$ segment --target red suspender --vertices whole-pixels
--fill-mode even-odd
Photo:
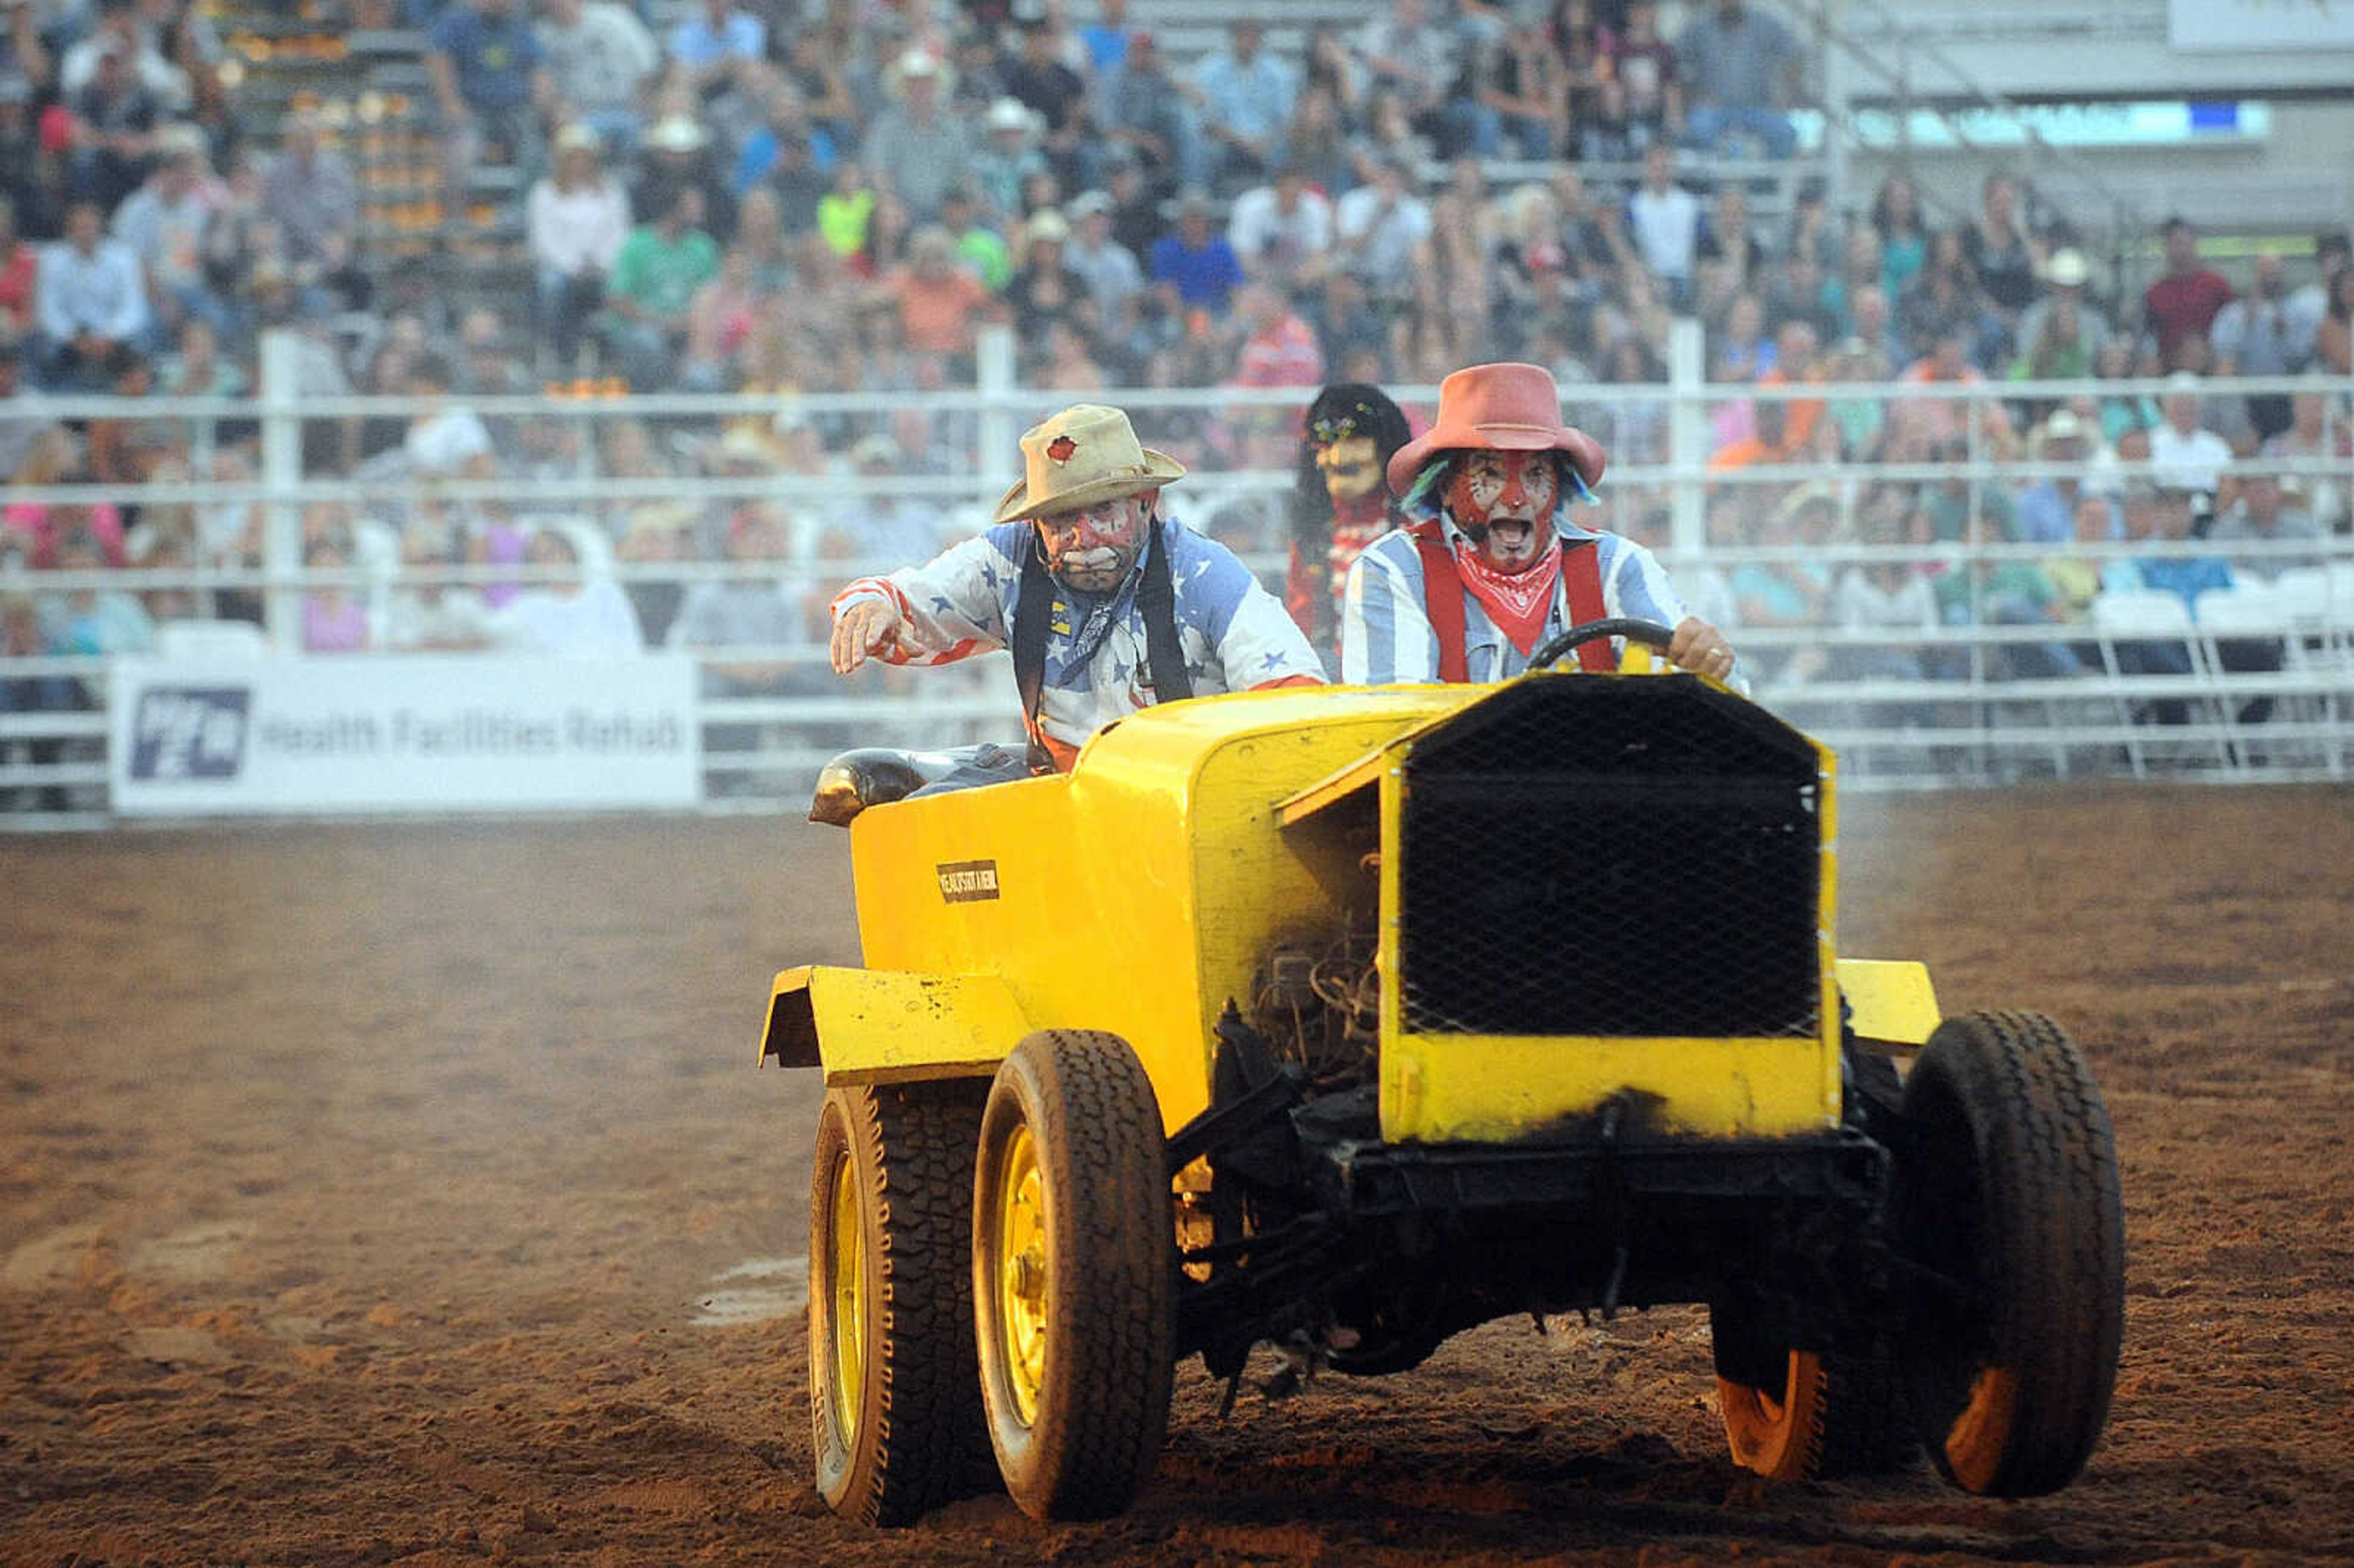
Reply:
[[[1426,610],[1439,647],[1439,678],[1443,683],[1468,683],[1467,625],[1462,578],[1450,553],[1436,529],[1419,525],[1411,531],[1424,566]],[[1590,541],[1572,546],[1565,544],[1560,564],[1571,625],[1580,625],[1607,617],[1598,567],[1598,550]],[[1616,673],[1617,666],[1615,652],[1608,639],[1595,639],[1576,649],[1581,671],[1592,673]]]
[[[1564,540],[1561,566],[1571,626],[1581,625],[1607,617],[1598,567],[1598,548],[1592,541],[1573,545]],[[1581,670],[1590,673],[1614,673],[1618,666],[1610,639],[1597,638],[1581,644],[1576,651]]]
[[[1412,530],[1424,566],[1426,610],[1439,648],[1439,679],[1447,683],[1468,683],[1467,621],[1461,577],[1447,546],[1435,526],[1424,525]]]

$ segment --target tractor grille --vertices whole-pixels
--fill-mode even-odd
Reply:
[[[1818,763],[1807,741],[1751,704],[1686,679],[1568,679],[1511,685],[1416,747],[1406,763],[1400,860],[1401,1006],[1407,1033],[1606,1036],[1810,1037],[1819,1029]]]

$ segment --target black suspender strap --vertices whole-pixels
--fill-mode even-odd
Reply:
[[[1027,758],[1034,773],[1053,772],[1053,757],[1044,745],[1040,722],[1047,641],[1056,588],[1049,574],[1044,552],[1034,529],[1030,549],[1024,556],[1015,600],[1011,642],[1017,688],[1029,739]],[[1137,595],[1137,606],[1145,624],[1146,655],[1156,704],[1186,700],[1193,694],[1176,626],[1172,575],[1163,541],[1161,519],[1149,519],[1150,536]]]
[[[1042,545],[1034,528],[1030,530],[1030,546],[1023,562],[1011,631],[1011,644],[1019,699],[1023,706],[1027,741],[1027,762],[1034,775],[1054,772],[1053,758],[1044,743],[1040,724],[1045,652],[1055,590],[1047,567]]]
[[[1151,532],[1138,592],[1138,606],[1145,624],[1148,660],[1157,704],[1186,700],[1193,695],[1176,628],[1171,570],[1164,547],[1161,521],[1155,516],[1150,523]]]

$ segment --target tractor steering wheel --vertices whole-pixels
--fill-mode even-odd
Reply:
[[[1550,668],[1567,653],[1581,645],[1599,638],[1620,637],[1648,645],[1664,654],[1672,643],[1673,630],[1657,622],[1629,616],[1597,619],[1570,628],[1538,648],[1531,657],[1526,669],[1535,671]]]

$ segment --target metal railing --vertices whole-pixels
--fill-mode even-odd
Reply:
[[[1842,570],[1901,567],[1959,583],[1935,625],[1733,625],[1758,699],[1846,751],[1851,782],[1892,788],[2087,775],[2232,779],[2344,778],[2354,685],[2354,537],[2274,544],[2105,539],[2063,546],[1999,543],[1989,514],[1996,488],[2084,477],[2085,466],[2032,456],[1989,411],[2082,400],[2157,400],[2165,383],[2101,382],[1731,386],[1701,381],[1696,330],[1680,326],[1669,384],[1564,387],[1565,405],[1615,455],[1602,493],[1604,524],[1652,544],[1689,599],[1746,568],[1804,572],[1827,584]],[[800,636],[787,644],[695,650],[706,665],[768,665],[766,689],[702,699],[708,810],[795,806],[822,758],[847,744],[946,745],[1016,736],[1019,724],[1003,657],[837,681],[825,665],[823,603],[848,577],[907,563],[875,555],[864,522],[885,498],[936,505],[933,546],[976,531],[1013,474],[1016,432],[1070,397],[1013,386],[1000,365],[984,386],[928,394],[473,399],[465,406],[511,442],[525,425],[606,429],[625,420],[655,432],[657,451],[695,471],[627,477],[581,470],[544,477],[338,476],[304,469],[304,432],[343,421],[429,417],[447,407],[380,397],[300,398],[285,394],[281,344],[260,400],[61,398],[23,403],[1,417],[258,424],[260,462],[251,474],[119,486],[16,486],[12,505],[258,514],[260,549],[172,565],[81,572],[0,567],[0,605],[111,590],[202,613],[225,603],[260,606],[272,652],[301,658],[303,596],[341,587],[367,605],[379,627],[398,597],[437,587],[525,589],[567,573],[513,563],[402,567],[400,523],[419,509],[467,510],[572,530],[593,548],[581,567],[645,600],[713,580],[769,583],[805,609]],[[1180,445],[1195,461],[1170,510],[1231,545],[1270,582],[1281,576],[1299,415],[1313,390],[1161,389],[1099,394],[1131,411],[1147,443]],[[0,662],[0,826],[80,826],[106,822],[108,660],[97,655],[21,653]],[[2000,568],[2066,557],[2096,565],[2220,557],[2286,586],[2268,630],[2184,628],[2162,634],[2090,621],[2016,623],[1993,588]],[[1956,404],[1955,443],[1935,461],[1713,467],[1712,418],[1734,404],[1814,402],[1895,412],[1926,398]],[[1749,496],[1755,511],[1810,485],[1845,519],[1872,486],[1935,485],[1959,492],[1957,537],[1866,545],[1846,535],[1782,546],[1709,541],[1711,496]],[[893,429],[940,450],[938,472],[799,473],[738,462],[721,432],[773,427],[779,415],[848,437]],[[636,510],[686,503],[715,545],[732,507],[775,504],[802,524],[784,560],[637,559],[621,541]],[[2211,383],[2213,397],[2315,395],[2323,405],[2323,453],[2339,450],[2354,380],[2293,378]],[[342,567],[302,567],[303,511],[322,503],[376,545]],[[2354,462],[2329,454],[2241,460],[2232,471],[2354,493]],[[2147,481],[2148,463],[2119,461],[2105,470],[2119,483]],[[1426,417],[1436,388],[1399,388],[1401,403]]]

